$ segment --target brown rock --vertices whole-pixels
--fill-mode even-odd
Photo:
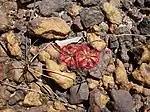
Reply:
[[[88,42],[91,46],[99,51],[103,50],[106,46],[106,44],[104,40],[103,40],[98,36],[94,33],[88,33],[87,36],[87,40]]]
[[[93,89],[97,87],[99,85],[99,81],[95,80],[91,78],[87,78],[88,84],[89,89]]]
[[[109,88],[113,88],[113,87],[115,84],[113,76],[110,76],[104,75],[102,79],[104,87],[107,89]]]
[[[49,53],[44,50],[40,52],[39,53],[39,59],[40,61],[45,62],[47,60],[45,59],[50,59],[50,57]]]
[[[109,2],[105,2],[103,5],[102,9],[103,9],[106,14],[107,18],[111,21],[110,22],[117,24],[120,24],[122,21],[122,17],[118,9],[110,3]]]
[[[61,110],[59,111],[66,110],[65,106],[59,101],[58,100],[54,102],[54,108],[57,110]]]
[[[38,106],[42,105],[42,101],[41,103],[42,100],[40,94],[36,92],[29,92],[25,97],[23,103],[24,105],[31,106]]]
[[[30,30],[34,32],[35,35],[38,35],[48,39],[54,39],[52,38],[59,39],[65,38],[65,37],[71,30],[67,23],[62,19],[58,17],[52,17],[48,18],[40,17],[41,18],[37,18],[33,20],[30,23],[30,27],[29,25]]]
[[[16,38],[14,33],[10,32],[8,34],[7,32],[5,36],[6,36],[7,43],[8,42],[7,46],[11,54],[11,55],[21,57],[22,53],[21,48],[20,48],[18,40]]]
[[[145,45],[147,46],[142,46],[142,48],[144,51],[142,54],[141,61],[140,59],[139,63],[148,62],[150,62],[150,45]]]
[[[116,82],[117,84],[121,84],[123,86],[127,84],[128,82],[127,74],[124,66],[122,62],[118,59],[116,61],[116,68],[115,72]]]
[[[73,72],[65,72],[61,71],[61,69],[60,65],[58,65],[55,61],[51,60],[46,60],[46,66],[49,71],[48,70],[48,74],[57,84],[58,82],[58,85],[65,89],[67,89],[71,87],[72,86],[73,86],[74,81],[76,78],[76,74]]]
[[[132,74],[134,78],[135,79],[142,83],[143,84],[149,87],[150,87],[150,64],[142,63],[139,69],[137,68]]]
[[[91,112],[100,112],[102,107],[104,107],[107,103],[109,101],[109,97],[101,92],[99,89],[96,88],[90,92],[90,96],[89,101],[91,109]]]

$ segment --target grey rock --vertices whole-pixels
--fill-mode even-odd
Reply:
[[[74,104],[78,104],[83,102],[84,101],[88,100],[89,92],[88,86],[86,82],[78,85],[76,85],[70,88],[70,94],[68,94],[68,99],[69,103]]]
[[[80,13],[81,20],[85,28],[90,28],[88,27],[92,26],[96,24],[99,24],[104,21],[104,16],[100,8],[98,7],[93,7],[89,8],[83,8]]]
[[[83,5],[97,5],[103,2],[105,0],[80,0]]]
[[[54,12],[61,11],[65,6],[65,0],[42,0],[41,4],[39,4],[39,8],[40,12],[43,16],[49,16]]]
[[[149,35],[150,33],[150,17],[147,17],[143,18],[143,19],[138,26],[138,30],[139,29],[141,34]]]
[[[114,90],[114,88],[111,92],[111,95],[114,102],[113,103],[113,108],[112,112],[132,112],[133,102],[132,97],[128,91],[124,90]]]

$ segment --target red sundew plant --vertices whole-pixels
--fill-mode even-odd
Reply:
[[[60,54],[60,61],[61,61],[67,64],[67,66],[72,67],[78,67],[80,68],[89,70],[93,68],[100,62],[100,58],[99,56],[100,52],[95,49],[90,48],[88,45],[89,44],[70,44],[66,46],[65,46],[60,49],[61,53]]]

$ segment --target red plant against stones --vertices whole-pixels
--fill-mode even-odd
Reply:
[[[65,63],[68,65],[66,66],[73,67],[77,67],[85,69],[89,69],[89,70],[95,67],[97,63],[98,64],[100,60],[99,53],[100,55],[99,51],[95,50],[96,49],[92,49],[86,44],[70,44],[61,48],[60,60]]]

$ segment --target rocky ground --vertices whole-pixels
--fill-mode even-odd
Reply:
[[[150,0],[0,0],[0,112],[150,112],[150,14]]]

